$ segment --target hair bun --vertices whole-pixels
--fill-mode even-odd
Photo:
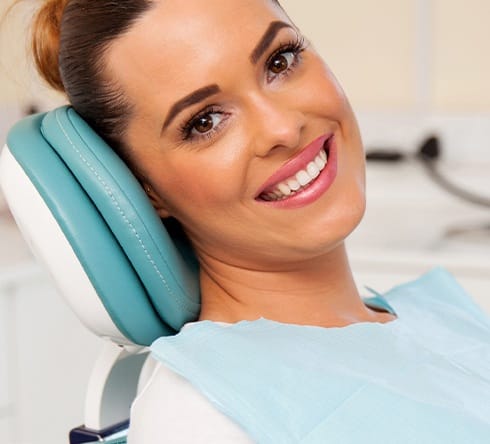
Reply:
[[[60,30],[62,15],[68,0],[45,0],[43,4],[35,16],[32,31],[32,49],[35,63],[38,71],[48,84],[57,90],[64,92],[64,88],[60,73],[59,64]]]

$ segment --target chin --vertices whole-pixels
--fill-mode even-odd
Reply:
[[[336,205],[329,208],[327,220],[322,225],[318,232],[326,234],[324,240],[320,235],[318,240],[320,244],[324,242],[325,248],[333,248],[337,246],[341,243],[352,233],[362,220],[365,212],[366,206],[365,196],[363,191],[359,190],[357,193],[350,193],[341,197],[341,201]]]
[[[345,216],[343,223],[343,231],[341,234],[343,241],[355,230],[362,220],[365,212],[365,201],[360,205],[355,207],[351,207],[347,214]]]

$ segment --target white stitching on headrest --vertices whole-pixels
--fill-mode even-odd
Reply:
[[[58,112],[56,112],[56,119],[63,133],[72,147],[79,156],[80,158],[103,186],[105,190],[110,197],[119,212],[136,237],[145,254],[146,257],[162,282],[168,291],[174,298],[174,299],[183,310],[187,311],[187,308],[183,306],[180,300],[174,293],[160,271],[155,261],[154,261],[139,234],[118,203],[110,188],[89,162],[75,145],[68,134],[59,118]]]

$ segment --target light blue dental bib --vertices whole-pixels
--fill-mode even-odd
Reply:
[[[291,443],[415,443],[419,444],[456,443],[490,443],[490,320],[445,270],[436,269],[413,282],[399,286],[373,301],[394,309],[399,318],[389,323],[357,323],[341,328],[325,328],[283,324],[263,319],[251,322],[245,321],[226,327],[205,320],[186,327],[177,336],[160,338],[152,346],[153,355],[164,364],[190,381],[219,409],[239,424],[258,443],[284,444]]]

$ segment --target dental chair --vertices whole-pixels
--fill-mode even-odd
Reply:
[[[97,442],[123,443],[128,428],[129,408],[139,388],[151,374],[152,366],[146,347],[158,337],[175,334],[185,323],[197,319],[199,311],[198,263],[187,240],[179,231],[177,224],[164,225],[154,210],[139,183],[118,156],[85,122],[71,107],[62,107],[46,113],[28,117],[16,124],[10,132],[0,158],[0,185],[17,224],[34,253],[46,267],[61,293],[84,325],[107,342],[94,366],[87,390],[84,425],[70,432],[70,444]]]

